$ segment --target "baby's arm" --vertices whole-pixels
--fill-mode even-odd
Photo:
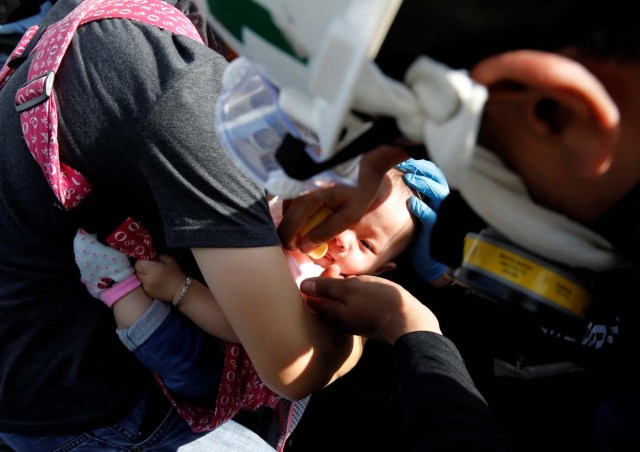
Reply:
[[[180,301],[179,306],[180,311],[188,317],[198,326],[209,334],[229,342],[238,342],[238,338],[227,321],[215,298],[209,289],[205,285],[194,279],[186,286],[186,276],[175,260],[167,255],[160,255],[159,261],[138,260],[135,265],[136,273],[143,285],[145,292],[154,298],[168,302],[176,303],[180,297],[180,293],[186,288]]]
[[[150,298],[141,285],[127,256],[115,249],[99,242],[95,235],[79,230],[74,239],[74,250],[76,262],[80,270],[81,280],[93,297],[97,298],[112,309],[117,326],[117,333],[124,345],[147,367],[160,375],[166,386],[173,394],[210,404],[215,401],[224,359],[224,350],[217,339],[206,334],[192,322],[174,311],[165,303]]]

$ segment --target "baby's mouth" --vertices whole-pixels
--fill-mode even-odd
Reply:
[[[332,263],[336,261],[335,260],[330,252],[327,252],[324,257],[326,259],[332,262]]]

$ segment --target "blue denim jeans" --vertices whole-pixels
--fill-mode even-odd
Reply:
[[[140,432],[147,406],[152,396],[148,395],[126,416],[116,424],[76,434],[56,436],[34,436],[0,433],[0,438],[16,452],[65,452],[69,451],[80,452],[165,451],[196,452],[205,451],[228,452],[274,452],[274,449],[251,430],[236,422],[231,420],[211,432],[203,433],[194,433],[176,411],[167,405],[164,414],[159,417],[160,422],[150,434],[142,436]]]
[[[221,342],[203,331],[181,314],[171,308],[168,304],[155,300],[149,309],[130,327],[116,331],[122,342],[144,365],[155,373],[159,374],[167,388],[175,395],[214,405],[222,374],[225,357],[225,349]]]

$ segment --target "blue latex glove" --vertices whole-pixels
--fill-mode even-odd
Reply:
[[[417,243],[412,252],[414,269],[421,278],[428,282],[433,282],[442,276],[446,270],[446,266],[435,260],[430,255],[430,241],[431,233],[437,217],[437,212],[443,200],[449,193],[449,187],[443,172],[432,161],[409,159],[396,166],[404,174],[403,179],[408,186],[422,195],[422,200],[415,196],[411,197],[408,203],[408,207],[411,213],[420,220],[422,226],[419,235]]]

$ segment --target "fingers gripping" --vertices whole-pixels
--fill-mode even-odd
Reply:
[[[405,183],[411,188],[422,194],[426,203],[437,211],[442,201],[449,193],[449,188],[444,174],[434,163],[427,160],[418,160],[410,159],[400,164],[396,167],[405,173],[404,178]]]
[[[435,211],[431,208],[424,202],[417,197],[414,196],[409,199],[408,203],[408,207],[410,211],[414,216],[418,218],[424,227],[428,227],[430,232],[437,217]]]
[[[446,266],[433,259],[430,255],[430,242],[432,230],[437,218],[437,212],[443,199],[449,194],[449,189],[443,173],[432,161],[410,159],[396,166],[405,173],[403,177],[406,184],[423,195],[423,200],[416,197],[411,197],[408,203],[408,207],[412,214],[420,220],[421,228],[417,242],[412,251],[414,268],[423,280],[430,282],[434,281],[441,277],[446,271]]]

